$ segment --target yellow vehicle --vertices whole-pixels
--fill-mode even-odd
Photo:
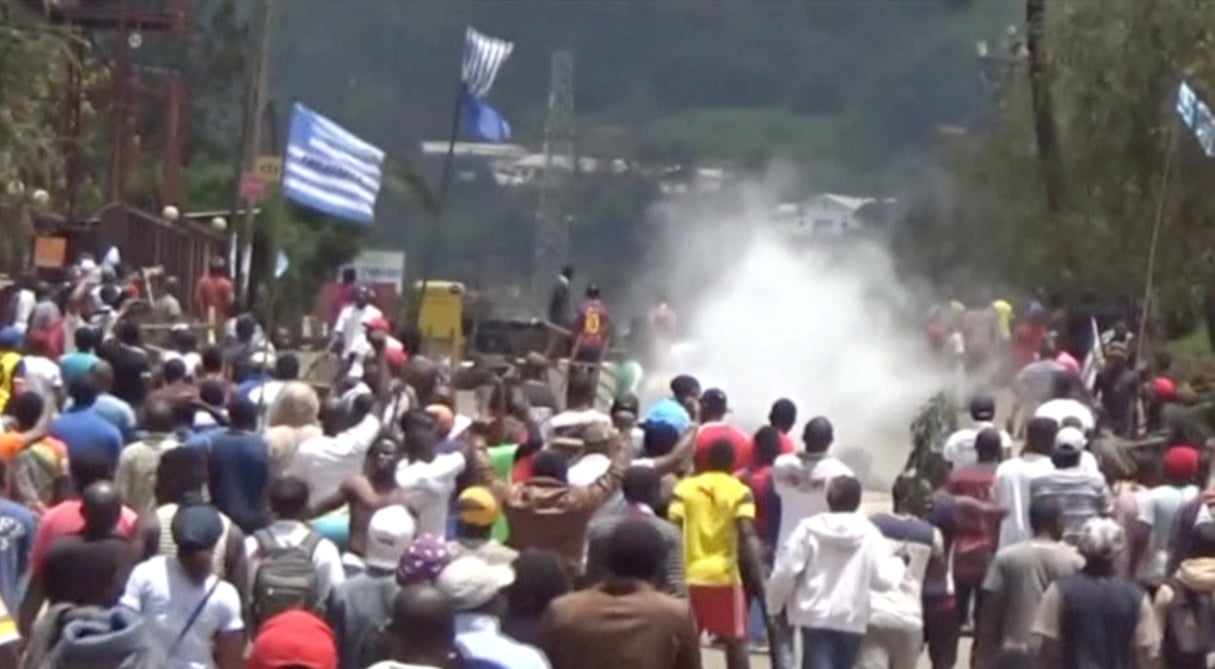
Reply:
[[[447,281],[426,281],[423,294],[423,282],[416,282],[414,288],[414,298],[418,307],[417,325],[421,335],[422,352],[431,357],[447,357],[454,362],[462,358],[465,345],[465,336],[463,326],[466,289],[462,283]]]

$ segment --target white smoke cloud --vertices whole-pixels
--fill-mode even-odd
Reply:
[[[719,386],[728,393],[738,427],[751,431],[764,423],[772,401],[784,396],[793,400],[799,408],[799,429],[811,416],[826,415],[835,425],[837,451],[857,451],[848,460],[872,462],[872,484],[888,483],[903,465],[910,447],[908,425],[918,406],[945,382],[940,366],[925,351],[919,317],[922,313],[905,281],[897,277],[889,251],[881,243],[862,239],[794,241],[777,236],[765,222],[770,201],[764,188],[752,188],[727,211],[669,202],[660,213],[673,237],[657,261],[654,283],[676,282],[695,286],[698,297],[690,313],[683,314],[685,332],[696,352],[677,363],[682,369],[657,371],[650,379],[664,386],[672,372],[686,371],[695,374],[705,387]]]

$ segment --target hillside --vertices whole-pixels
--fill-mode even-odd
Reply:
[[[442,2],[375,2],[368,0],[315,0],[280,5],[272,80],[278,96],[306,100],[391,149],[400,150],[445,133],[464,29],[467,25],[516,41],[516,51],[501,74],[492,96],[525,143],[539,138],[548,86],[548,60],[554,48],[571,48],[576,58],[576,97],[583,153],[689,153],[702,158],[760,162],[773,157],[839,159],[862,165],[875,165],[894,152],[924,143],[939,124],[969,124],[983,116],[989,101],[979,81],[974,42],[997,37],[1006,25],[1019,21],[1020,3],[1000,0],[969,4],[939,0],[816,1],[769,3],[729,0],[708,2],[557,0]]]

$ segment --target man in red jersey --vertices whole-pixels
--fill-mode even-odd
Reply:
[[[602,301],[599,288],[592,283],[586,290],[586,298],[580,306],[574,322],[573,335],[575,339],[572,354],[573,359],[578,362],[598,364],[610,341],[612,322],[606,304]]]
[[[729,411],[726,394],[721,389],[713,388],[705,391],[701,397],[701,425],[697,434],[694,461],[696,472],[702,471],[707,461],[708,451],[714,442],[724,439],[730,442],[734,451],[734,462],[746,466],[752,463],[752,446],[750,436],[724,421]]]

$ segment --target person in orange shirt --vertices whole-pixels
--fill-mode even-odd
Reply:
[[[230,317],[235,301],[233,284],[227,275],[226,264],[222,257],[212,258],[208,272],[198,279],[196,286],[195,302],[200,316],[204,319],[216,324],[223,324]]]
[[[44,415],[46,407],[43,398],[35,392],[24,392],[13,398],[8,408],[11,416],[15,421],[15,428],[0,434],[0,459],[9,473],[6,487],[9,491],[9,497],[39,513],[58,501],[66,474],[67,450],[63,443],[47,435]]]

